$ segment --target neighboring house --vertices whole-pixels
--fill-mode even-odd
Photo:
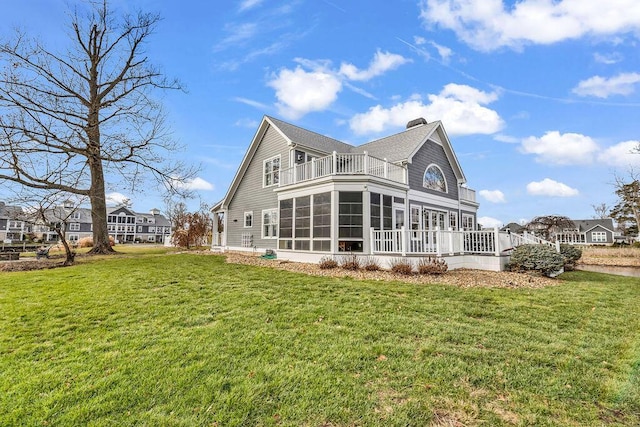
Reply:
[[[513,222],[511,222],[501,228],[500,231],[521,234],[525,231],[526,231],[526,227],[517,223]]]
[[[616,236],[620,233],[616,232],[611,218],[605,219],[573,220],[576,228],[570,229],[566,229],[559,233],[555,233],[555,239],[561,243],[577,245],[611,245],[615,242]]]
[[[136,242],[151,243],[163,243],[170,238],[172,231],[171,222],[157,209],[153,209],[148,213],[139,213],[123,206],[107,209],[107,225],[109,234],[118,243],[132,243]],[[65,238],[71,242],[75,242],[86,237],[92,237],[93,228],[91,210],[87,208],[82,208],[66,204],[48,210],[46,214],[49,224],[64,222],[67,224]],[[58,241],[58,235],[47,226],[40,223],[36,227],[37,232],[48,242]]]
[[[500,255],[498,243],[485,244],[472,233],[483,233],[493,236],[493,231],[475,232],[478,205],[474,191],[467,187],[465,177],[441,121],[429,123],[423,119],[412,120],[402,132],[358,146],[353,146],[265,115],[224,198],[213,207],[212,211],[224,225],[214,244],[223,250],[276,250],[279,258],[296,260],[317,261],[323,256],[353,253],[386,256],[462,255],[483,249],[483,254]]]
[[[24,241],[26,234],[32,232],[32,225],[27,219],[22,207],[6,205],[4,202],[0,202],[0,241],[9,243],[11,241]]]

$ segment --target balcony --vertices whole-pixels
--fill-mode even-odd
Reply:
[[[279,187],[283,187],[299,183],[310,181],[328,176],[343,175],[364,175],[387,179],[398,183],[407,184],[407,177],[406,168],[389,162],[388,161],[370,156],[366,153],[348,154],[338,153],[334,152],[332,155],[312,160],[280,171]]]
[[[476,191],[469,188],[460,186],[459,188],[458,186],[459,198],[460,200],[469,202],[476,203]]]

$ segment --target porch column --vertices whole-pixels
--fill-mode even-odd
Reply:
[[[407,247],[408,241],[405,231],[405,227],[403,226],[400,231],[401,248],[402,252],[401,251],[402,256],[406,256],[407,252]]]
[[[222,211],[223,217],[223,223],[222,242],[222,246],[226,248],[227,246],[228,223],[228,213],[225,209],[225,211]]]
[[[497,226],[495,226],[494,229],[493,237],[494,239],[494,248],[495,256],[500,256],[499,237],[499,230]]]
[[[339,192],[336,190],[332,190],[331,193],[331,243],[330,247],[331,253],[335,254],[338,253],[338,246],[339,224]],[[335,158],[335,151],[334,153],[334,160]]]
[[[332,167],[333,169],[331,174],[333,175],[337,174],[337,153],[338,152],[334,151],[332,153]],[[336,200],[337,202],[337,199]]]
[[[373,241],[371,238],[371,233],[367,233],[366,230],[370,230],[371,226],[370,203],[370,193],[366,184],[362,193],[362,198],[363,208],[362,212],[363,218],[362,217],[363,226],[363,254],[373,254]]]
[[[442,254],[442,234],[439,226],[438,225],[435,229],[435,234],[434,232],[436,243],[436,256],[440,257]]]
[[[453,237],[453,230],[450,226],[448,229],[448,235],[449,251],[449,255],[454,255],[454,251],[453,242],[454,242]]]

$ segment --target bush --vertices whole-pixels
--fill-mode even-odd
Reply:
[[[86,238],[79,239],[76,245],[80,248],[89,247],[93,247],[93,238],[91,237],[84,237]],[[113,237],[109,235],[109,240],[110,246],[115,246],[115,241]]]
[[[372,257],[366,257],[362,262],[362,268],[367,271],[377,271],[381,270],[381,267],[376,258]]]
[[[438,258],[427,257],[420,259],[417,266],[417,270],[419,274],[431,274],[435,275],[444,274],[448,269],[448,265],[444,259]]]
[[[561,271],[564,265],[564,257],[553,248],[549,246],[540,244],[528,244],[516,247],[512,253],[509,267],[511,271],[537,271],[549,277],[553,277]]]
[[[575,246],[571,245],[561,244],[560,247],[560,253],[564,258],[564,264],[565,270],[574,270],[577,262],[582,256],[582,250]]]
[[[349,255],[347,255],[343,256],[340,260],[340,266],[342,269],[355,271],[360,269],[361,266],[360,261],[357,255],[353,254]]]
[[[319,264],[319,268],[322,269],[333,269],[338,267],[338,264],[336,260],[331,257],[322,257],[320,260]]]
[[[632,247],[636,248],[640,248],[640,242],[637,241],[633,243],[632,246]]]
[[[413,275],[413,267],[411,263],[407,259],[403,258],[395,258],[390,261],[391,271],[397,274],[406,275]]]

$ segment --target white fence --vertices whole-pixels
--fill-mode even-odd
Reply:
[[[294,184],[332,175],[369,175],[388,179],[397,182],[405,184],[407,179],[406,168],[389,162],[385,160],[369,156],[366,152],[361,154],[340,153],[334,152],[332,155],[312,160],[280,171],[279,182],[280,187]]]
[[[498,230],[467,231],[459,230],[407,230],[403,228],[399,230],[377,230],[371,229],[370,234],[372,245],[372,253],[377,254],[397,254],[436,255],[481,254],[500,256],[500,242]]]
[[[552,243],[530,234],[519,235],[514,233],[499,232],[497,228],[490,230],[473,231],[453,230],[407,230],[403,228],[398,230],[377,230],[371,229],[370,234],[372,253],[376,254],[425,255],[452,255],[467,254],[499,256],[522,244],[543,244],[553,247],[559,252],[559,243]]]

